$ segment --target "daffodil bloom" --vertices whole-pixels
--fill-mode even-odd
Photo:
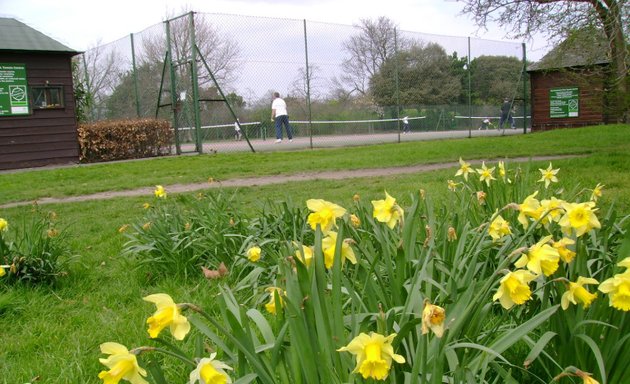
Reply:
[[[522,204],[519,205],[519,213],[518,220],[525,230],[528,228],[530,220],[533,219],[534,221],[539,219],[541,213],[540,206],[540,202],[535,198],[538,193],[538,190],[532,194],[526,197]]]
[[[511,181],[508,177],[507,179],[507,174],[504,163],[503,161],[499,161],[498,164],[498,171],[499,175],[502,179],[504,182],[511,183]]]
[[[309,267],[313,259],[313,247],[310,247],[302,245],[301,246],[296,243],[294,243],[295,246],[301,248],[296,251],[295,255],[297,259],[299,259],[302,263],[308,267]]]
[[[574,231],[577,237],[579,237],[595,228],[601,228],[601,225],[595,213],[597,209],[594,202],[574,203],[563,202],[562,206],[566,212],[558,222],[562,230],[567,235]]]
[[[460,169],[456,172],[455,176],[463,176],[466,181],[467,181],[469,172],[470,173],[475,173],[474,169],[472,168],[470,164],[462,160],[461,156],[459,159]]]
[[[548,244],[552,237],[551,235],[550,235],[543,238],[538,242],[530,247],[527,253],[521,256],[521,257],[514,265],[518,268],[527,267],[527,269],[536,274],[544,274],[546,277],[551,275],[558,269],[560,257],[558,250]]]
[[[552,222],[558,222],[562,216],[564,212],[562,208],[563,200],[558,199],[552,196],[551,199],[543,199],[540,203],[540,212],[539,217],[542,217],[541,222],[546,225]]]
[[[488,229],[488,233],[492,238],[494,243],[495,242],[508,235],[511,234],[510,224],[505,220],[503,218],[501,215],[497,215],[490,225]]]
[[[445,311],[442,307],[435,305],[431,304],[427,298],[424,303],[424,308],[422,314],[422,335],[427,334],[431,330],[438,338],[442,337],[444,330]]]
[[[571,263],[574,258],[576,253],[568,248],[567,247],[571,245],[575,244],[575,241],[569,238],[564,237],[561,240],[552,242],[552,246],[557,249],[561,259],[567,264]]]
[[[618,266],[623,267],[627,269],[626,272],[630,272],[630,257],[627,257],[625,258],[617,264]]]
[[[309,214],[307,221],[314,231],[319,223],[322,233],[326,234],[335,224],[335,220],[345,214],[346,210],[338,205],[319,199],[310,199],[306,201],[308,209],[314,213]]]
[[[609,305],[617,309],[625,311],[630,311],[630,270],[620,274],[617,274],[601,283],[597,289],[603,293],[608,294],[609,300]]]
[[[265,290],[270,293],[270,298],[269,302],[265,304],[265,309],[270,313],[275,315],[277,313],[276,302],[276,297],[277,297],[281,308],[283,304],[283,298],[284,292],[281,288],[275,287],[269,287]]]
[[[602,190],[605,185],[598,183],[594,189],[593,190],[590,199],[591,201],[596,202],[602,195]]]
[[[160,198],[166,198],[167,196],[167,194],[163,186],[161,185],[156,185],[154,192],[155,197]]]
[[[0,232],[4,232],[8,230],[8,222],[4,218],[0,218]]]
[[[350,216],[350,221],[353,227],[355,228],[359,228],[361,224],[361,220],[356,215],[352,214]]]
[[[487,194],[483,191],[477,191],[476,194],[477,199],[479,204],[481,205],[485,205],[486,201]]]
[[[541,178],[538,182],[544,182],[545,184],[545,188],[547,189],[552,182],[558,182],[558,180],[556,176],[559,171],[559,169],[552,169],[552,165],[550,162],[549,165],[547,169],[538,169],[541,173],[542,177]]]
[[[452,180],[447,180],[447,185],[449,190],[454,192],[456,191],[458,186],[461,183],[457,183]]]
[[[185,316],[181,315],[178,305],[176,304],[168,294],[161,293],[157,294],[154,294],[144,297],[143,300],[156,304],[157,309],[153,316],[149,317],[146,322],[149,325],[148,332],[151,338],[156,338],[163,329],[169,326],[171,333],[176,340],[183,340],[186,335],[190,330],[190,324]]]
[[[377,221],[381,222],[386,223],[389,228],[393,229],[396,224],[403,218],[403,211],[396,203],[396,199],[392,197],[385,191],[386,198],[383,200],[375,200],[371,201],[373,208],[373,216]]]
[[[152,206],[150,204],[145,202],[143,205],[143,209],[148,209]]]
[[[261,255],[261,248],[257,246],[253,246],[247,250],[247,256],[250,262],[256,262],[260,259]]]
[[[476,170],[480,177],[480,181],[482,182],[486,182],[487,186],[490,186],[490,181],[495,180],[496,180],[493,175],[493,173],[495,169],[495,167],[490,168],[488,169],[485,164],[485,162],[482,162],[482,166],[481,168]]]
[[[5,266],[0,266],[0,277],[2,277],[6,275]]]
[[[569,282],[569,288],[562,296],[561,301],[561,305],[564,310],[568,309],[570,303],[571,303],[577,306],[578,302],[582,303],[584,309],[588,308],[593,300],[597,297],[597,293],[593,294],[584,288],[584,285],[593,284],[598,284],[599,282],[595,279],[591,278],[587,278],[580,276],[576,282]]]
[[[133,384],[150,384],[143,377],[147,377],[147,372],[138,365],[136,355],[132,353],[123,345],[113,342],[107,342],[100,345],[101,352],[110,356],[105,359],[100,357],[99,361],[109,369],[109,371],[101,371],[98,376],[106,384],[117,384],[123,379]]]
[[[124,232],[128,229],[130,225],[129,224],[125,224],[121,226],[118,230],[119,233],[123,233]]]
[[[328,232],[328,236],[322,239],[322,251],[323,249],[325,267],[328,269],[332,268],[334,264],[334,258],[336,250],[337,233],[333,231]],[[342,243],[341,256],[341,260],[342,266],[346,258],[353,264],[356,264],[357,261],[353,250],[349,243],[351,239],[345,239]]]
[[[516,270],[505,275],[500,281],[500,286],[493,297],[493,301],[499,300],[503,308],[509,309],[515,305],[519,305],[523,304],[531,298],[531,290],[528,284],[538,276],[527,270]]]
[[[385,380],[389,374],[393,360],[400,364],[406,363],[404,357],[395,353],[391,344],[396,335],[395,333],[386,337],[377,333],[372,332],[369,334],[361,333],[351,341],[348,345],[337,350],[341,352],[346,351],[356,356],[357,363],[353,373],[359,372],[364,379],[371,378],[377,380]]]
[[[360,201],[360,195],[358,194],[354,194],[352,198],[353,198],[353,201],[358,202]]]
[[[189,380],[189,384],[229,384],[233,382],[225,371],[226,370],[232,370],[232,368],[223,362],[215,359],[217,353],[212,353],[209,358],[204,358],[200,359],[195,369],[190,373]]]
[[[454,227],[450,226],[447,231],[447,240],[450,242],[457,240],[457,235],[456,231]]]
[[[577,371],[576,369],[576,375],[581,378],[582,378],[583,382],[583,384],[600,384],[598,381],[591,377],[591,374],[589,373],[584,372],[578,369]]]

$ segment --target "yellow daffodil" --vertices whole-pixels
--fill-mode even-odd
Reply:
[[[422,335],[427,334],[431,330],[438,338],[442,337],[444,330],[445,311],[442,307],[435,305],[431,304],[428,299],[425,299],[423,312],[422,313]]]
[[[520,259],[514,264],[518,268],[527,267],[527,269],[536,274],[544,274],[546,277],[551,275],[558,269],[560,257],[558,250],[548,244],[553,236],[550,235],[543,238],[538,242],[530,247],[527,253],[522,255]]]
[[[155,197],[160,198],[166,198],[167,196],[167,194],[163,186],[161,185],[156,185],[154,192]]]
[[[461,156],[459,159],[460,169],[456,172],[455,176],[463,176],[466,181],[467,181],[469,172],[470,173],[475,173],[474,169],[472,168],[470,164],[462,160]]]
[[[337,237],[337,233],[333,231],[328,232],[328,236],[322,239],[322,248],[324,255],[325,268],[330,269],[333,267],[336,248]],[[351,239],[345,239],[342,243],[341,256],[341,260],[342,266],[346,258],[353,264],[356,264],[357,261],[353,250],[349,243]]]
[[[314,213],[309,214],[307,221],[314,231],[319,223],[322,233],[326,234],[335,224],[335,220],[345,214],[346,210],[338,205],[326,201],[321,199],[310,199],[306,201],[308,209]]]
[[[606,186],[599,183],[598,183],[594,189],[593,190],[590,199],[591,201],[596,202],[602,195],[602,189]]]
[[[360,201],[360,195],[358,194],[354,194],[352,198],[353,198],[353,201],[358,202]]]
[[[101,358],[98,360],[110,370],[108,371],[101,371],[98,376],[106,384],[117,384],[123,379],[133,384],[150,384],[143,377],[147,377],[147,372],[138,365],[136,355],[132,353],[123,345],[113,342],[107,342],[100,345],[100,349],[102,353],[109,355],[107,359]]]
[[[256,262],[260,259],[261,255],[261,248],[257,246],[253,246],[247,250],[247,256],[250,262]]]
[[[479,204],[481,205],[485,205],[486,201],[487,194],[483,191],[477,191],[476,194],[477,199]]]
[[[150,204],[145,202],[143,205],[143,209],[148,209],[152,206]]]
[[[563,202],[562,206],[566,212],[559,221],[558,224],[560,225],[563,232],[568,235],[574,231],[576,236],[579,237],[593,229],[602,227],[595,213],[597,209],[594,202],[574,203]]]
[[[152,225],[152,222],[147,222],[142,225],[142,229],[146,231],[150,229]]]
[[[482,166],[481,168],[476,170],[480,177],[480,181],[482,182],[486,182],[487,186],[490,186],[490,182],[493,180],[496,180],[493,175],[493,173],[495,169],[495,167],[489,168],[486,167],[485,162],[482,162]]]
[[[528,284],[537,277],[536,275],[527,270],[516,270],[505,275],[500,281],[500,286],[493,297],[493,301],[499,300],[503,308],[509,309],[515,305],[519,305],[523,304],[531,298],[531,290]]]
[[[606,280],[599,285],[598,290],[608,295],[609,299],[609,305],[617,309],[625,311],[630,311],[630,270],[627,270],[623,273],[614,275],[613,277]]]
[[[157,294],[154,294],[144,297],[143,300],[156,304],[157,309],[153,316],[149,317],[146,322],[149,325],[148,332],[151,338],[156,338],[163,329],[169,326],[171,333],[176,340],[183,340],[186,335],[190,330],[190,324],[185,316],[181,315],[178,305],[176,304],[168,294],[161,293]]]
[[[357,363],[353,373],[359,372],[364,379],[371,378],[377,380],[385,380],[389,374],[393,360],[400,364],[405,362],[404,357],[395,353],[391,344],[396,335],[395,333],[386,337],[377,333],[372,332],[369,334],[361,333],[351,341],[348,345],[337,350],[341,352],[346,351],[356,356]]]
[[[625,258],[617,264],[618,266],[623,267],[627,269],[626,272],[630,272],[630,257],[627,257]]]
[[[265,309],[270,313],[275,315],[277,313],[276,302],[276,296],[281,308],[283,304],[283,298],[284,292],[281,288],[275,287],[269,287],[265,290],[270,293],[270,298],[269,302],[265,304]]]
[[[300,260],[303,264],[309,267],[313,259],[313,247],[310,247],[302,245],[301,246],[296,243],[294,243],[295,246],[299,248],[296,252],[295,254],[296,258]]]
[[[386,198],[383,200],[375,200],[371,201],[374,208],[373,211],[373,216],[377,221],[381,222],[386,223],[389,228],[393,229],[396,224],[403,218],[403,211],[396,203],[396,199],[392,197],[385,191]]]
[[[456,231],[454,227],[450,226],[447,231],[447,240],[450,242],[457,240],[457,235]]]
[[[123,233],[124,232],[128,230],[126,229],[128,229],[130,225],[129,224],[125,224],[121,226],[118,230],[119,233]]]
[[[460,183],[457,183],[452,180],[448,180],[447,183],[448,189],[451,191],[455,192],[457,189],[457,188]]]
[[[498,172],[503,181],[507,183],[511,183],[511,181],[508,177],[507,179],[507,174],[504,163],[503,161],[499,161],[498,164],[498,168],[499,168]]]
[[[535,198],[538,193],[538,190],[532,194],[526,197],[522,204],[519,205],[519,213],[518,220],[525,230],[528,228],[530,220],[534,220],[535,221],[539,219],[541,212],[540,207],[540,202]]]
[[[8,230],[8,222],[4,218],[0,218],[0,232],[4,232]]]
[[[361,220],[356,215],[352,214],[350,216],[350,221],[353,227],[355,228],[359,228],[361,224]]]
[[[551,199],[544,199],[540,201],[540,217],[542,217],[541,222],[546,225],[552,222],[558,222],[562,216],[564,212],[562,208],[563,200],[558,199],[552,196]]]
[[[538,182],[544,182],[545,184],[545,188],[547,189],[552,182],[558,182],[558,180],[556,176],[559,171],[559,169],[552,169],[552,165],[550,162],[549,165],[547,169],[538,169],[541,173],[542,177],[541,178]]]
[[[576,376],[577,376],[583,379],[583,384],[600,384],[598,381],[591,377],[591,374],[580,370],[578,370],[580,369],[576,370]]]
[[[488,233],[492,238],[494,243],[495,242],[508,235],[511,234],[510,224],[505,220],[503,218],[501,215],[497,215],[490,225],[488,229]]]
[[[0,277],[2,277],[6,275],[5,266],[0,266]]]
[[[566,263],[571,263],[574,258],[576,254],[575,252],[567,248],[570,245],[576,244],[574,240],[565,237],[558,241],[553,241],[552,245],[558,252],[562,260]]]
[[[578,302],[582,303],[584,309],[588,308],[593,300],[597,297],[597,294],[590,293],[589,291],[584,288],[584,285],[593,284],[598,284],[599,282],[595,279],[591,278],[587,278],[580,276],[575,283],[571,282],[568,283],[569,287],[567,291],[562,295],[561,301],[561,305],[564,310],[568,309],[570,303],[571,303],[577,306]]]
[[[53,238],[59,236],[59,231],[56,229],[54,228],[52,228],[47,230],[47,237],[49,238]]]
[[[200,359],[195,369],[190,373],[189,380],[189,384],[229,384],[233,382],[225,371],[226,370],[232,370],[232,368],[223,362],[215,359],[217,353],[212,353],[209,358],[204,358]]]

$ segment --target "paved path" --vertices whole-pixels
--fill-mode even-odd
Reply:
[[[202,183],[164,185],[165,189],[170,193],[182,193],[215,188],[230,187],[248,187],[262,185],[280,184],[289,182],[319,180],[343,180],[351,178],[386,176],[420,173],[458,167],[459,162],[450,162],[448,163],[424,164],[402,167],[382,168],[330,171],[294,174],[232,179],[210,183],[206,182]],[[37,204],[66,203],[108,199],[122,197],[151,196],[154,190],[154,186],[124,191],[110,191],[86,195],[56,198],[42,198],[36,200]],[[510,162],[543,161],[577,157],[573,155],[559,155],[555,156],[521,157],[509,159]],[[33,200],[0,205],[0,208],[8,208],[33,204]],[[489,162],[497,159],[478,159],[474,162],[479,162],[483,160]]]

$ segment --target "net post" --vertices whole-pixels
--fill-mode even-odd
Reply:
[[[194,12],[190,12],[189,15],[190,41],[191,59],[191,66],[192,86],[194,115],[195,133],[196,149],[199,154],[203,154],[203,149],[201,135],[201,130],[199,106],[199,99],[198,78],[197,63],[196,40],[195,35]]]
[[[526,88],[527,82],[527,70],[526,65],[527,67],[526,52],[526,45],[523,41],[522,46],[523,68],[523,75],[522,73],[523,83],[523,133],[526,134],[527,132],[527,92]]]
[[[468,52],[467,56],[468,88],[468,101],[469,123],[469,132],[468,137],[471,138],[472,136],[472,127],[473,123],[472,116],[472,101],[471,78],[471,39],[469,35],[468,40]]]
[[[176,83],[176,74],[173,66],[171,37],[170,20],[165,20],[166,46],[167,51],[165,57],[165,67],[168,59],[168,61],[170,80],[171,105],[174,133],[175,137],[176,151],[177,155],[181,154],[181,144],[179,141],[178,114],[177,106]],[[158,96],[161,97],[161,90]],[[156,118],[158,112],[156,108]],[[159,98],[158,100],[158,109],[159,107]]]
[[[399,79],[399,63],[398,61],[399,57],[398,46],[397,33],[398,29],[394,27],[394,44],[395,66],[395,75],[396,79],[395,83],[396,89],[396,119],[397,135],[398,143],[402,142],[401,141],[400,126],[400,102]]]
[[[130,40],[132,60],[132,68],[135,96],[135,100],[136,114],[139,119],[141,117],[140,108],[139,96],[138,83],[137,69],[136,65],[135,52],[134,35],[132,32],[130,35]]]
[[[310,72],[308,54],[307,31],[306,23],[306,19],[303,19],[304,33],[305,62],[306,68],[305,75],[306,73],[306,99],[308,111],[309,131],[310,148],[313,149],[313,143],[312,120],[312,114],[310,94]]]

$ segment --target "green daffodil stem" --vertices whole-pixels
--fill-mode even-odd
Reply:
[[[191,366],[195,368],[197,364],[192,360],[187,358],[186,357],[168,350],[162,348],[156,347],[143,346],[141,347],[135,348],[130,351],[130,353],[137,355],[147,352],[158,352],[170,356],[174,357]]]

